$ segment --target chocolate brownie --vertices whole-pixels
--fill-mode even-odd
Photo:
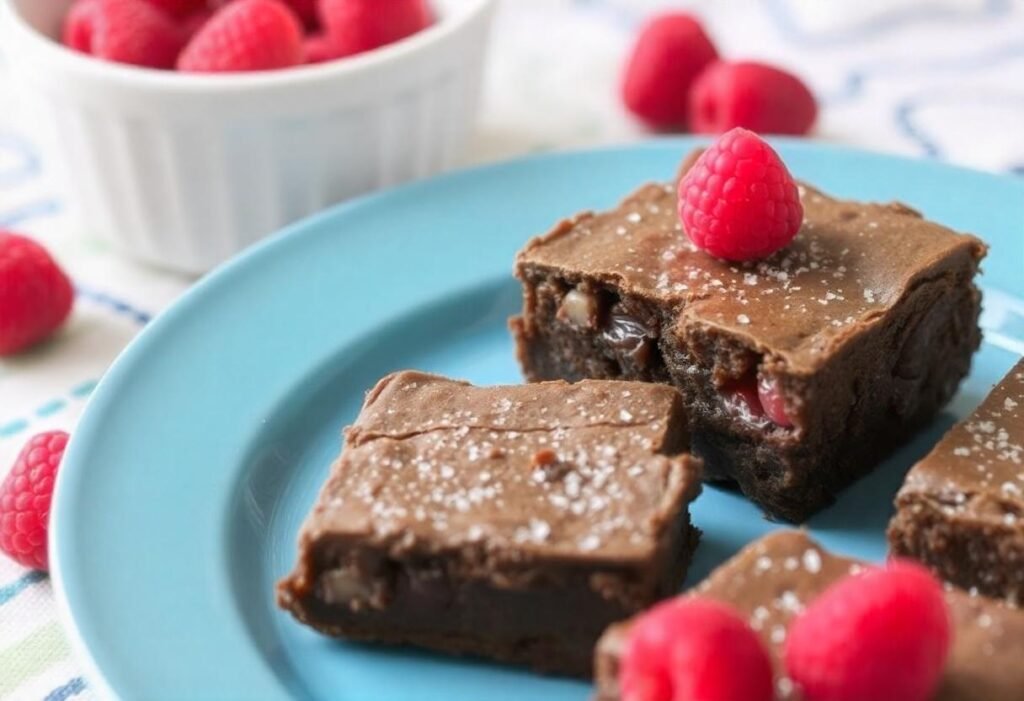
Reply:
[[[789,624],[795,615],[834,582],[861,567],[864,563],[830,554],[802,532],[789,530],[774,533],[750,545],[711,574],[693,593],[725,602],[736,608],[762,637],[771,654],[776,671],[777,700],[800,701],[800,693],[781,672],[781,652]],[[1024,612],[983,596],[972,595],[950,587],[945,594],[954,625],[953,645],[936,701],[1019,701],[1024,693],[1024,667],[1019,663],[1024,657]],[[625,622],[611,626],[598,643],[595,661],[595,678],[598,701],[619,701],[618,665],[631,624]]]
[[[946,579],[962,587],[974,588],[985,594],[1024,604],[1024,359],[1015,366],[973,414],[953,428],[926,457],[913,467],[896,499],[897,512],[888,529],[893,552],[919,559]]]
[[[694,451],[704,459],[707,480],[734,482],[772,516],[800,522],[831,502],[838,491],[875,466],[881,457],[931,419],[955,392],[981,339],[977,323],[981,297],[973,282],[986,247],[978,240],[930,222],[905,205],[859,203],[833,199],[807,186],[799,187],[806,218],[792,245],[764,260],[743,264],[724,262],[694,248],[680,229],[674,184],[649,184],[640,188],[612,212],[580,214],[528,243],[517,257],[516,274],[524,287],[524,311],[511,321],[523,370],[529,380],[600,378],[671,383],[681,391],[694,434]],[[775,411],[766,412],[757,385],[768,396],[776,396]]]
[[[448,653],[467,654],[528,665],[540,671],[589,677],[593,646],[604,627],[678,591],[698,537],[689,520],[688,505],[700,490],[700,462],[686,454],[689,436],[680,397],[674,389],[649,384],[605,381],[555,382],[513,387],[481,387],[418,372],[402,372],[385,377],[368,395],[356,423],[346,430],[347,444],[300,533],[298,566],[278,587],[278,602],[302,621],[327,634],[361,641],[408,643]]]

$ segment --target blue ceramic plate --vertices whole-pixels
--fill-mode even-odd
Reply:
[[[51,547],[57,591],[94,683],[123,699],[270,699],[583,701],[590,691],[584,682],[538,677],[525,671],[409,650],[368,647],[331,641],[297,624],[273,605],[272,584],[294,564],[296,532],[340,446],[340,428],[355,417],[365,390],[387,371],[413,367],[484,383],[520,382],[505,319],[519,308],[520,294],[511,274],[514,253],[527,239],[580,209],[609,207],[644,180],[669,178],[693,141],[675,140],[621,149],[542,156],[442,177],[346,204],[294,227],[209,276],[141,334],[102,381],[74,438],[58,482]],[[1024,350],[1024,181],[833,147],[782,141],[779,148],[794,174],[842,197],[905,201],[954,228],[978,233],[993,246],[985,271],[987,341],[958,397],[930,429],[810,524],[827,547],[877,560],[884,554],[883,532],[901,475],[955,419],[970,411]],[[689,581],[695,581],[750,540],[776,527],[739,496],[709,488],[694,507],[694,520],[705,533]]]

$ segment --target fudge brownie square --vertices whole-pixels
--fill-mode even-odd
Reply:
[[[858,203],[834,199],[805,185],[799,186],[806,219],[792,245],[763,260],[741,264],[722,261],[694,248],[680,228],[675,185],[649,184],[640,188],[611,212],[580,214],[530,242],[517,254],[516,273],[524,288],[523,314],[510,322],[525,375],[530,380],[597,378],[671,383],[681,391],[692,428],[694,451],[704,459],[707,480],[733,482],[770,515],[799,523],[832,501],[836,494],[932,418],[953,395],[979,344],[980,294],[973,281],[986,248],[979,240],[930,222],[905,205]]]
[[[1024,359],[1017,364],[970,417],[955,426],[926,457],[911,469],[896,499],[897,512],[891,522],[888,535],[893,552],[921,560],[946,579],[964,588],[975,588],[982,593],[1020,603],[1024,602]]]
[[[700,462],[686,454],[689,435],[678,392],[651,384],[606,381],[556,382],[510,387],[482,387],[408,370],[384,378],[368,395],[357,421],[346,430],[347,443],[301,532],[297,569],[278,585],[279,604],[322,633],[356,640],[411,644],[449,653],[468,654],[525,665],[547,672],[589,677],[593,645],[604,628],[679,590],[699,533],[690,525],[688,506],[700,490]]]
[[[755,542],[717,569],[690,593],[721,601],[735,608],[759,634],[769,650],[776,673],[776,698],[780,701],[800,701],[800,692],[782,673],[781,656],[789,625],[798,613],[833,583],[863,567],[864,563],[830,554],[801,531],[786,530],[774,533]],[[1020,701],[1024,685],[1024,612],[997,601],[948,587],[946,598],[953,625],[953,644],[935,701]],[[618,668],[631,623],[627,621],[614,625],[602,636],[595,654],[596,701],[619,701]]]

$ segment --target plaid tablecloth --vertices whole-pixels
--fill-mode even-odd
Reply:
[[[495,27],[480,129],[466,162],[476,163],[536,151],[635,140],[645,135],[619,108],[616,86],[623,55],[639,22],[653,10],[668,5],[688,5],[704,16],[724,55],[766,59],[787,66],[807,78],[824,102],[815,137],[1024,175],[1024,6],[1019,0],[713,0],[671,4],[652,0],[505,0]],[[34,432],[56,427],[72,430],[92,390],[116,354],[150,320],[194,281],[135,265],[76,235],[81,223],[68,219],[29,138],[12,119],[18,105],[7,89],[0,62],[0,225],[39,237],[58,255],[73,277],[79,294],[73,320],[55,341],[26,356],[0,362],[0,475],[5,473],[25,439]],[[58,621],[48,577],[27,571],[0,557],[0,698],[56,701],[93,696]]]

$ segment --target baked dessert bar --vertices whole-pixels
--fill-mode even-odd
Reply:
[[[689,434],[680,397],[673,388],[649,384],[605,381],[556,382],[510,387],[481,387],[418,372],[400,372],[384,378],[368,395],[357,421],[346,430],[347,444],[301,531],[296,570],[278,584],[278,602],[303,622],[329,635],[382,643],[407,643],[448,653],[467,654],[528,665],[540,671],[589,677],[593,646],[604,627],[678,591],[698,538],[687,512],[700,487],[700,462],[686,454]]]
[[[704,459],[707,480],[733,482],[771,515],[799,523],[829,503],[843,487],[872,469],[885,454],[931,419],[953,395],[981,341],[978,326],[980,295],[973,281],[986,248],[979,240],[930,222],[903,204],[871,204],[838,200],[801,185],[805,222],[792,245],[766,259],[742,265],[722,261],[694,248],[679,228],[675,184],[649,184],[640,188],[611,212],[580,214],[530,242],[518,254],[515,271],[525,290],[523,314],[511,321],[522,366],[528,380],[625,379],[671,384],[680,390],[694,434],[694,451]]]
[[[715,571],[692,592],[727,603],[746,617],[768,646],[776,669],[776,697],[781,701],[799,701],[800,694],[779,671],[782,648],[789,624],[795,615],[830,585],[864,564],[830,554],[800,531],[788,530],[774,533],[750,545]],[[1020,663],[1024,650],[1024,612],[983,596],[974,596],[951,587],[947,592],[947,602],[953,621],[953,644],[936,701],[1018,701],[1024,688],[1024,667]],[[619,701],[618,664],[628,633],[630,622],[612,625],[600,640],[596,653],[595,681],[597,686],[597,701]]]
[[[958,585],[1018,603],[1024,602],[1024,359],[1017,364],[970,417],[955,426],[926,457],[913,467],[896,499],[897,512],[890,525],[888,534],[893,552],[919,559],[946,579]]]

